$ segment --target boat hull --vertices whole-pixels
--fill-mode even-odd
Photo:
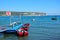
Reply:
[[[4,31],[4,33],[11,34],[16,33],[16,30],[8,30]]]

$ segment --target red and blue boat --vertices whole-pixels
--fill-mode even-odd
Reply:
[[[1,26],[0,29],[0,33],[15,33],[19,36],[28,36],[28,29],[30,24],[28,23],[23,24],[18,22],[15,22],[11,23],[12,24],[5,26],[7,27]]]

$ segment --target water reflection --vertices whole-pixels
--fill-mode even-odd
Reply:
[[[28,37],[18,37],[18,40],[28,40]]]
[[[29,37],[20,37],[15,34],[6,34],[0,33],[0,40],[29,40],[27,38]]]
[[[4,34],[2,33],[0,33],[0,40],[3,40],[4,36]]]

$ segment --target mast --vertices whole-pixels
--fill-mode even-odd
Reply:
[[[7,11],[6,14],[8,16],[10,16],[10,25],[11,23],[11,12]]]

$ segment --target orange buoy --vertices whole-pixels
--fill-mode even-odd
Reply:
[[[23,36],[28,36],[28,32],[24,30],[18,30],[17,32],[18,36],[22,37]]]
[[[28,36],[28,32],[26,30],[24,33],[24,36]]]
[[[22,37],[23,36],[23,32],[17,32],[18,34],[18,36]]]
[[[17,29],[17,35],[21,37],[23,36],[24,30],[23,29],[19,29],[18,31]]]
[[[21,37],[24,36],[24,30],[18,29],[20,30],[17,30],[18,37],[19,36]]]

